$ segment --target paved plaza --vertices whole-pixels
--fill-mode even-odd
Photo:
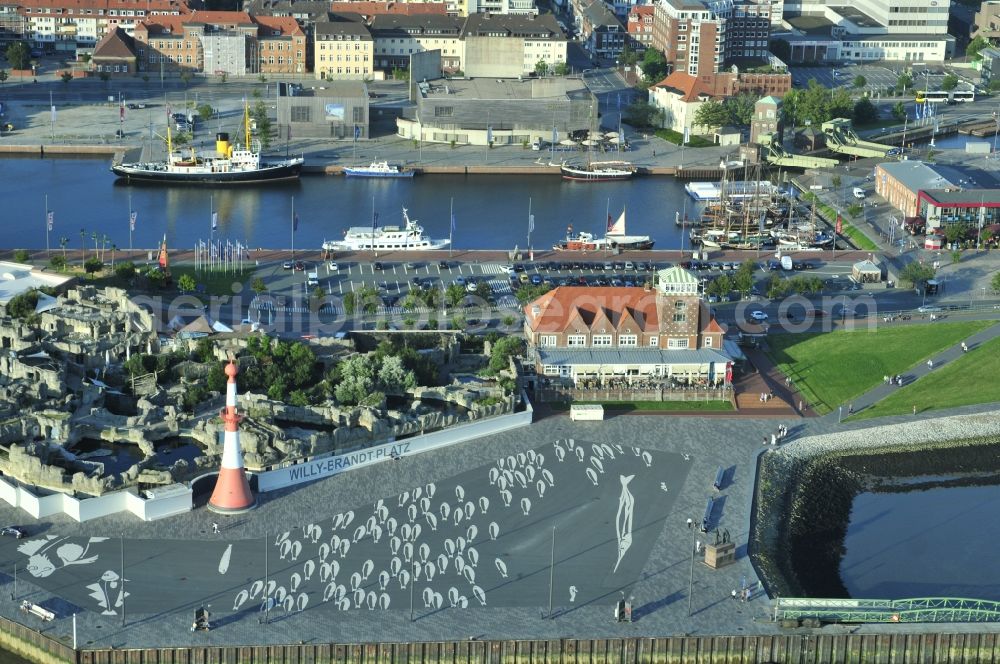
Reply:
[[[746,604],[730,598],[731,590],[757,583],[746,549],[756,459],[763,439],[784,422],[789,428],[791,444],[803,436],[866,425],[837,424],[835,419],[752,420],[729,417],[614,416],[603,422],[570,422],[567,415],[540,412],[531,427],[364,468],[311,484],[260,495],[260,507],[242,516],[221,517],[201,507],[186,515],[148,523],[120,514],[79,525],[64,516],[26,524],[23,512],[5,505],[0,511],[4,523],[24,523],[30,535],[24,540],[0,539],[0,613],[31,623],[15,607],[26,598],[56,612],[55,623],[32,625],[58,638],[70,639],[72,614],[77,614],[81,646],[165,646],[194,642],[214,644],[540,638],[691,634],[773,633],[779,628],[768,620],[769,601],[759,592]],[[718,570],[709,569],[690,553],[717,535],[728,532],[737,546],[737,564]],[[191,635],[192,610],[207,605],[215,622],[213,631]],[[611,606],[620,596],[633,599],[634,623],[614,623]],[[699,524],[709,497],[715,498],[707,534],[685,524],[688,518]],[[717,491],[712,484],[720,467],[726,479]]]

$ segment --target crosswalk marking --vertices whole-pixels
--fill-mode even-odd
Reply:
[[[498,275],[507,273],[505,265],[488,263],[480,265],[482,274],[487,275]]]

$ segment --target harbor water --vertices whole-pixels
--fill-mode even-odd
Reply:
[[[293,214],[299,218],[293,248],[318,250],[324,240],[340,240],[348,226],[371,226],[374,208],[380,225],[401,224],[403,206],[433,239],[449,237],[451,210],[456,218],[453,239],[455,249],[528,249],[529,210],[535,221],[530,247],[545,251],[564,238],[569,227],[603,236],[610,216],[616,219],[625,209],[628,235],[651,235],[658,249],[681,249],[681,234],[675,223],[675,212],[694,212],[694,201],[684,192],[684,183],[669,177],[638,177],[625,182],[579,183],[564,181],[557,175],[424,175],[409,179],[359,179],[334,176],[304,176],[297,182],[246,187],[139,186],[116,183],[106,159],[52,159],[0,158],[0,191],[9,223],[0,225],[0,247],[44,249],[46,245],[45,196],[54,224],[47,242],[55,250],[66,237],[68,249],[80,249],[82,233],[92,248],[94,231],[122,249],[129,246],[129,209],[136,211],[136,226],[130,242],[137,248],[156,247],[165,235],[170,247],[189,248],[213,235],[211,221],[213,209],[219,221],[213,237],[239,241],[250,248],[292,249]]]
[[[851,597],[887,599],[926,597],[974,598],[1000,601],[1000,570],[991,564],[995,557],[995,545],[1000,537],[1000,522],[995,517],[1000,506],[1000,485],[943,487],[901,492],[862,493],[855,498],[844,543],[845,551],[840,568],[841,578]]]

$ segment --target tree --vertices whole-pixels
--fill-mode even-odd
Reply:
[[[745,260],[739,267],[733,276],[732,283],[733,289],[745,296],[749,294],[753,286],[753,277],[756,267],[756,263],[751,260]]]
[[[207,122],[213,117],[215,112],[212,106],[206,103],[204,104],[200,104],[197,108],[198,114],[202,121]]]
[[[991,280],[991,287],[994,292],[1000,292],[1000,271],[994,274]]]
[[[627,107],[623,114],[623,121],[631,126],[639,128],[653,128],[661,126],[664,111],[655,105],[645,101],[636,101]]]
[[[653,48],[647,48],[643,54],[641,65],[645,82],[651,85],[657,83],[667,76],[669,66],[663,54],[663,53]]]
[[[558,62],[553,66],[552,71],[553,75],[558,76],[566,76],[569,72],[569,65],[565,62]]]
[[[712,128],[720,127],[728,121],[729,115],[725,107],[721,102],[713,101],[709,101],[700,105],[696,111],[694,117],[694,125],[702,127],[709,131]]]
[[[397,355],[385,355],[382,359],[381,365],[378,371],[378,385],[383,392],[397,394],[401,394],[417,385],[415,373],[405,367],[402,359]]]
[[[270,146],[272,131],[272,125],[268,116],[267,107],[261,99],[255,103],[250,115],[256,126],[256,131],[263,148],[266,149]]]
[[[753,118],[754,108],[757,99],[757,95],[745,93],[740,94],[726,99],[723,104],[727,111],[729,116],[729,122],[736,126],[749,126]]]
[[[492,346],[489,364],[489,368],[494,374],[508,368],[511,356],[518,356],[524,353],[524,341],[518,337],[512,336],[504,336],[494,342]]]
[[[966,48],[966,53],[967,57],[974,61],[977,61],[981,59],[980,51],[990,46],[989,40],[982,36],[978,36],[969,42]]]
[[[99,73],[99,79],[106,84],[110,81],[110,77],[111,79],[110,73],[103,71]]]
[[[17,249],[14,253],[14,258],[15,262],[20,263],[27,263],[30,259],[30,252],[24,249]]]
[[[941,83],[941,89],[945,91],[950,91],[955,89],[958,85],[959,79],[954,73],[949,73],[945,75]]]
[[[339,365],[340,382],[336,386],[334,392],[336,398],[341,404],[352,405],[357,404],[363,400],[373,391],[375,386],[374,372],[370,360],[364,355],[358,354],[350,357]]]
[[[907,264],[900,272],[899,277],[901,281],[910,285],[911,287],[933,278],[934,274],[934,270],[931,266],[918,262],[914,261]]]
[[[639,59],[639,54],[626,43],[622,50],[618,60],[622,65],[627,66],[635,65]]]
[[[66,269],[66,260],[64,256],[56,254],[50,258],[50,265],[53,269],[57,271],[61,271]]]
[[[186,87],[192,79],[192,75],[190,71],[183,71],[180,75],[180,79]]]
[[[94,256],[86,260],[84,266],[85,272],[88,274],[96,273],[102,270],[103,264],[98,257]]]
[[[535,63],[534,71],[538,76],[543,77],[548,73],[549,69],[549,65],[542,59]]]
[[[907,112],[904,103],[901,101],[895,104],[892,108],[892,115],[895,120],[901,122],[907,117]]]
[[[452,283],[445,289],[445,296],[448,306],[454,308],[460,305],[465,296],[465,289],[461,284]]]
[[[166,282],[166,276],[162,270],[160,270],[158,266],[151,266],[144,271],[144,275],[151,285],[155,287],[162,288]]]
[[[253,279],[251,284],[251,288],[256,294],[261,294],[267,291],[267,287],[264,281],[261,277],[257,277]]]
[[[486,300],[492,293],[492,288],[486,281],[481,281],[476,284],[475,295],[484,300]]]
[[[897,88],[905,93],[905,92],[908,87],[912,87],[913,81],[912,75],[908,72],[903,71],[897,78]]]
[[[31,62],[30,53],[30,49],[25,42],[15,42],[8,47],[6,51],[6,56],[12,68],[16,70],[25,70],[30,69]]]
[[[64,71],[60,76],[61,81],[66,85],[73,79],[73,75],[68,71]]]
[[[839,174],[835,174],[831,179],[831,183],[834,189],[839,189],[842,184],[842,179]]]
[[[959,223],[952,223],[945,226],[944,231],[944,235],[946,240],[949,244],[961,241],[963,239],[967,236],[969,229],[967,225]]]
[[[852,115],[854,123],[859,125],[864,124],[868,124],[874,122],[878,119],[878,111],[869,98],[865,97],[855,102]]]
[[[13,297],[8,302],[5,309],[8,316],[19,319],[24,319],[33,315],[38,301],[39,293],[37,290],[31,289]]]
[[[195,290],[196,286],[196,282],[192,275],[188,274],[182,274],[178,279],[177,283],[178,289],[182,292],[191,292]]]
[[[1,84],[7,80],[9,76],[7,71],[2,69],[0,69],[0,84]]]
[[[137,272],[135,264],[130,261],[126,261],[117,265],[114,271],[117,277],[124,280],[129,280],[133,278]]]
[[[863,75],[859,75],[854,78],[853,83],[854,87],[858,89],[864,88],[867,83],[867,79]]]

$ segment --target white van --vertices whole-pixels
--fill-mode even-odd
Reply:
[[[865,198],[865,193],[863,189],[859,187],[855,187],[853,190],[853,194],[855,198],[860,200]]]

